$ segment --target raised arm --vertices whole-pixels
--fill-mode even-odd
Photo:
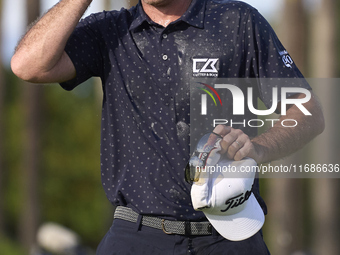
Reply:
[[[20,78],[27,81],[37,83],[46,83],[61,82],[69,80],[76,76],[76,71],[72,62],[64,50],[66,44],[69,37],[82,16],[92,1],[93,0],[62,0],[52,8],[30,28],[19,43],[13,56],[11,62],[12,71]]]

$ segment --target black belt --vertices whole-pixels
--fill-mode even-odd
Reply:
[[[212,226],[208,221],[204,222],[177,221],[167,220],[156,217],[150,216],[142,216],[141,223],[142,225],[150,227],[161,230],[167,234],[174,234],[190,236],[191,235],[212,235]],[[122,206],[118,206],[115,211],[114,216],[115,219],[120,219],[135,223],[137,223],[139,216],[139,214],[135,212],[131,209],[127,207]]]

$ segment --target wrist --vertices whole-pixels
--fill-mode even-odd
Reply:
[[[253,158],[258,164],[265,163],[269,161],[267,158],[268,152],[267,154],[266,149],[263,145],[256,143],[258,142],[252,141],[253,145],[253,149],[254,148],[252,153],[250,153],[249,157]]]

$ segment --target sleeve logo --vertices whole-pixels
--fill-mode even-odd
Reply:
[[[279,53],[282,58],[282,60],[285,66],[289,68],[292,68],[293,63],[294,63],[292,59],[286,50],[280,52]]]

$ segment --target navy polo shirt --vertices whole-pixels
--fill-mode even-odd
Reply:
[[[69,91],[92,76],[100,76],[103,86],[103,99],[101,145],[101,163],[102,185],[111,204],[127,206],[142,214],[149,214],[171,219],[199,221],[205,219],[203,213],[194,211],[191,204],[190,187],[184,180],[184,170],[189,158],[190,102],[189,94],[191,80],[198,75],[193,62],[202,59],[213,59],[218,77],[256,77],[260,79],[268,77],[303,77],[294,64],[283,61],[283,56],[288,56],[269,24],[255,9],[244,3],[235,1],[193,0],[189,8],[182,17],[165,28],[152,22],[145,14],[140,2],[136,7],[94,14],[84,19],[80,22],[68,41],[66,51],[75,65],[77,77],[60,85]],[[265,103],[269,105],[269,99],[265,97],[267,88],[259,83],[259,93]],[[257,187],[254,192],[263,207],[266,207],[259,197]]]

